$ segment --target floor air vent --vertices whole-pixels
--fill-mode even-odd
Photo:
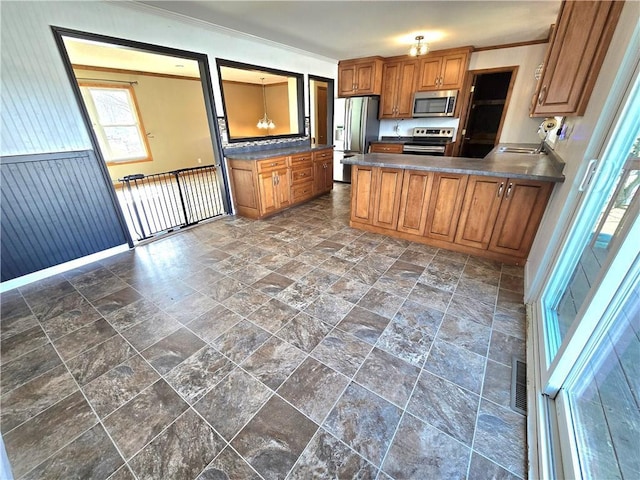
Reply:
[[[527,405],[526,377],[526,363],[513,356],[512,361],[511,399],[511,408],[515,411],[524,415],[526,415]]]

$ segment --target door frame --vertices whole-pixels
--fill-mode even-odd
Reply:
[[[197,61],[199,68],[200,77],[214,158],[221,174],[218,179],[220,186],[223,191],[222,198],[225,213],[229,214],[231,202],[230,193],[220,134],[217,122],[217,116],[213,94],[213,87],[207,55],[205,54],[152,44],[71,29],[51,25],[52,32],[79,109],[88,135],[97,158],[111,198],[116,209],[120,223],[125,233],[130,248],[134,248],[134,243],[126,223],[125,218],[112,182],[87,109],[66,48],[63,37],[70,37],[101,42],[154,53]]]
[[[312,98],[311,80],[328,83],[327,84],[327,145],[333,145],[333,140],[334,134],[333,130],[334,126],[334,100],[335,96],[334,79],[325,77],[309,74],[307,83],[308,87],[308,105],[309,117],[311,121],[311,96]],[[309,135],[311,136],[311,125],[310,127]]]
[[[460,122],[457,131],[452,156],[459,156],[461,152],[462,148],[463,133],[468,125],[471,102],[473,95],[471,89],[474,83],[476,76],[486,74],[509,72],[512,73],[497,133],[496,134],[496,141],[499,142],[500,137],[508,109],[515,83],[519,66],[516,65],[512,66],[508,66],[484,69],[471,70],[466,73],[463,87],[459,96],[463,100],[459,104],[459,114]]]

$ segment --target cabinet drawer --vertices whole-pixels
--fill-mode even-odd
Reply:
[[[373,144],[372,143],[370,151],[372,153],[398,153],[398,154],[403,152],[403,145],[401,144],[391,143],[387,144],[381,143]]]
[[[313,179],[313,167],[311,162],[308,162],[308,165],[299,166],[292,169],[292,183],[296,184],[308,181]]]
[[[328,149],[326,150],[314,151],[313,153],[313,157],[314,161],[322,160],[333,159],[333,150]]]
[[[260,173],[273,170],[287,167],[287,157],[275,157],[277,158],[272,158],[261,160],[257,162],[257,171]]]
[[[306,153],[293,155],[291,157],[291,163],[292,167],[295,167],[300,164],[304,164],[306,162],[311,162],[312,160],[312,154],[310,152]]]
[[[293,185],[292,190],[292,199],[293,203],[307,199],[313,195],[313,181],[305,181],[307,182],[296,184],[298,185]]]

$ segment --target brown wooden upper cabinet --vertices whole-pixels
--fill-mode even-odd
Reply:
[[[415,85],[419,70],[419,61],[414,58],[407,60],[395,60],[385,62],[383,67],[382,84],[382,90],[380,102],[379,118],[412,118],[412,108],[413,96],[415,89]]]
[[[534,95],[530,113],[532,117],[553,115],[562,116],[580,116],[584,114],[624,4],[620,1],[572,1],[562,3],[554,32],[544,62],[543,71]]]
[[[369,95],[379,95],[381,92],[383,61],[382,57],[369,57],[364,58],[340,61],[338,65],[338,96],[343,97]]]
[[[462,88],[465,74],[468,68],[472,46],[458,49],[437,51],[428,54],[420,59],[419,74],[417,85],[417,91],[448,90],[453,90]]]

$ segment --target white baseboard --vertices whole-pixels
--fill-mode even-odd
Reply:
[[[0,283],[0,294],[16,288],[62,273],[117,254],[127,251],[129,248],[127,244],[118,246],[83,257],[51,267],[26,275]]]

